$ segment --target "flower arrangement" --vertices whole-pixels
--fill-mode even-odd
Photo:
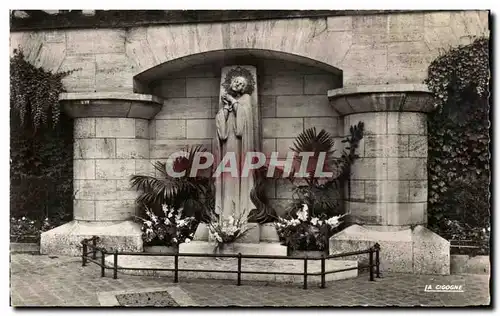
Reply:
[[[233,214],[226,219],[221,216],[217,216],[211,212],[211,219],[208,224],[209,232],[209,239],[215,241],[216,245],[214,251],[222,250],[225,244],[233,243],[244,236],[247,232],[249,230],[247,226],[247,217],[245,211],[238,215],[240,216],[235,216],[234,208],[235,208],[233,203]]]
[[[181,243],[189,243],[193,238],[197,223],[194,217],[183,217],[183,208],[177,209],[163,204],[162,209],[164,216],[158,216],[150,209],[146,207],[146,214],[148,219],[137,217],[141,220],[143,224],[141,229],[144,242],[149,243],[160,243],[166,246],[172,246],[176,247]]]
[[[334,233],[336,228],[343,222],[341,220],[344,215],[338,216],[334,216],[329,218],[324,214],[312,217],[308,212],[308,208],[307,204],[303,204],[303,208],[296,213],[296,218],[287,219],[283,218],[280,218],[274,223],[278,234],[283,243],[293,250],[315,250],[324,251],[327,247],[328,238]]]

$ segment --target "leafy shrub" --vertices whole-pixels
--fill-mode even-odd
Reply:
[[[480,243],[485,237],[479,233],[489,228],[489,180],[490,176],[489,129],[489,87],[490,81],[489,58],[489,43],[487,38],[475,39],[472,44],[455,48],[434,60],[429,67],[428,77],[425,81],[434,96],[436,111],[430,114],[428,122],[429,138],[429,160],[428,164],[429,178],[429,191],[428,217],[429,227],[446,238],[461,239],[473,238]]]
[[[25,217],[19,218],[12,217],[10,221],[10,242],[38,242],[40,238],[41,233],[45,231],[49,230],[57,226],[56,224],[50,222],[48,218],[46,218],[42,221],[38,220],[32,220]]]
[[[73,205],[72,201],[73,189],[73,121],[62,112],[58,101],[59,93],[63,91],[61,79],[68,73],[60,73],[54,74],[41,68],[37,68],[25,60],[22,51],[18,50],[10,60],[10,178],[11,182],[10,191],[10,208],[11,216],[16,218],[26,217],[36,222],[40,222],[47,218],[58,223],[71,220]]]

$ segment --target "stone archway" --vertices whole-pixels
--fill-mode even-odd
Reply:
[[[261,85],[269,88],[262,92],[263,136],[262,144],[265,150],[276,151],[279,147],[288,149],[291,140],[306,127],[319,125],[335,132],[342,129],[342,122],[328,103],[327,90],[342,86],[342,72],[335,67],[297,55],[267,50],[237,49],[194,54],[158,65],[135,76],[135,93],[105,92],[88,92],[66,93],[60,97],[66,111],[74,118],[75,139],[74,172],[74,220],[43,234],[41,240],[41,253],[78,255],[80,240],[95,235],[100,236],[102,245],[108,249],[142,251],[141,228],[130,219],[135,213],[134,199],[138,194],[130,189],[128,180],[132,174],[153,174],[151,160],[164,159],[183,146],[201,143],[210,146],[213,138],[209,126],[213,121],[213,100],[218,98],[218,89],[213,93],[213,83],[219,84],[220,66],[230,63],[243,63],[256,65],[262,72]],[[200,70],[191,71],[201,64],[209,66],[216,74],[207,76]],[[288,198],[281,192],[274,197],[277,203]],[[178,81],[185,83],[180,94],[175,88]],[[163,88],[167,89],[167,94],[161,93]]]

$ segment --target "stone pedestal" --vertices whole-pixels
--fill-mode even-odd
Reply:
[[[130,177],[135,174],[148,174],[151,164],[149,160],[149,121],[161,108],[161,102],[148,95],[101,93],[70,93],[61,95],[61,101],[66,112],[74,118],[74,205],[74,221],[41,234],[41,254],[56,254],[79,255],[79,242],[84,238],[94,235],[100,236],[102,245],[109,244],[109,249],[126,249],[130,251],[142,251],[142,241],[140,227],[131,221],[136,212],[135,199],[138,193],[130,187]]]
[[[240,253],[245,254],[276,255],[287,256],[287,247],[280,244],[276,229],[272,223],[262,225],[254,223],[250,223],[246,235],[234,243],[223,246],[225,247],[219,252],[223,253],[234,254]],[[216,245],[215,241],[210,240],[207,224],[199,223],[192,242],[179,244],[179,253],[213,253]]]
[[[344,118],[344,134],[348,135],[350,126],[363,121],[365,128],[364,137],[360,144],[359,157],[352,166],[350,178],[346,191],[346,209],[356,224],[363,225],[363,230],[351,227],[330,238],[330,253],[337,253],[347,249],[354,250],[379,242],[382,247],[381,253],[384,259],[382,266],[391,271],[449,274],[449,243],[425,228],[427,221],[427,125],[426,113],[433,110],[432,97],[425,85],[402,84],[398,85],[366,86],[330,90],[328,94],[332,106]],[[421,235],[429,247],[440,254],[420,252],[417,244]],[[435,267],[435,260],[441,260],[440,267]],[[384,250],[384,242],[391,246]],[[384,251],[389,252],[384,258]]]

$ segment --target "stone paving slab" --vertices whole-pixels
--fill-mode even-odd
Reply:
[[[119,273],[117,280],[112,279],[112,272],[107,270],[107,277],[101,278],[99,267],[93,264],[83,267],[79,258],[65,257],[52,258],[47,256],[26,254],[11,254],[11,305],[17,307],[40,306],[99,306],[98,293],[105,292],[176,286],[180,288],[197,304],[203,306],[341,306],[469,306],[490,304],[489,275],[461,275],[441,276],[388,273],[373,282],[368,282],[368,276],[363,273],[357,278],[335,281],[327,284],[327,289],[312,287],[304,291],[298,284],[275,284],[249,283],[237,287],[233,281],[217,280],[183,280],[176,284],[172,283],[172,278],[160,277],[126,275]],[[426,293],[423,288],[428,284],[463,284],[465,289],[464,293]]]

